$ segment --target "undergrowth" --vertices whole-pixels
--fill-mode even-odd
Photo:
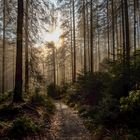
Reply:
[[[46,95],[41,93],[40,90],[35,90],[35,93],[29,95],[28,98],[25,99],[23,103],[20,103],[16,104],[12,103],[12,98],[11,94],[1,96],[1,101],[4,103],[0,105],[0,139],[22,139],[22,138],[27,136],[31,136],[37,133],[38,134],[42,132],[40,131],[44,131],[45,128],[47,124],[47,122],[50,126],[50,121],[53,114],[54,114],[55,108],[55,107],[52,102],[51,98]]]
[[[29,117],[25,116],[17,118],[16,117],[16,121],[15,119],[10,129],[9,134],[10,138],[20,138],[24,136],[24,137],[28,135],[35,134],[33,133],[39,132],[39,128]]]

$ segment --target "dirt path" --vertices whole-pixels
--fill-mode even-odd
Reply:
[[[52,121],[52,125],[50,131],[51,131],[52,139],[55,140],[93,140],[90,135],[89,133],[84,126],[82,121],[77,114],[77,112],[73,110],[64,104],[60,102],[55,102],[56,109],[56,113]]]

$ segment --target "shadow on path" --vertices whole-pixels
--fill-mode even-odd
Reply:
[[[52,121],[52,125],[50,131],[50,132],[52,136],[52,140],[93,140],[90,135],[90,134],[83,124],[82,120],[80,118],[77,113],[77,112],[70,108],[62,102],[56,101],[54,103],[56,107],[56,113],[53,118]]]

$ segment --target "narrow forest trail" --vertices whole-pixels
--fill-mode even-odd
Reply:
[[[64,103],[55,101],[54,103],[56,107],[56,112],[52,120],[52,125],[50,130],[54,140],[92,140],[90,134],[83,124],[82,120],[80,118],[77,113],[77,112],[70,108],[66,105]]]

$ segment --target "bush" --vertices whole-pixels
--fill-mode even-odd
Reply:
[[[129,91],[133,90],[138,89],[140,88],[140,71],[139,73],[140,69],[140,55],[135,56],[133,55],[131,56],[130,67],[130,76],[128,81],[126,73],[126,68],[124,66],[124,62],[123,64],[122,58],[117,60],[114,62],[113,62],[109,60],[106,63],[108,70],[108,71],[111,75],[113,79],[112,78],[112,82],[110,86],[110,90],[109,92],[113,95],[119,100],[122,96],[128,96],[127,86],[129,86]],[[139,50],[137,50],[138,55],[139,54]],[[135,64],[134,62],[135,60]]]
[[[104,95],[97,105],[91,106],[83,105],[79,107],[79,110],[80,116],[86,120],[85,122],[85,126],[94,134],[95,138],[96,139],[106,138],[111,140],[115,138],[113,137],[118,138],[115,140],[122,140],[120,139],[124,136],[123,132],[124,132],[123,126],[124,128],[122,121],[119,102],[117,99],[112,96],[108,94],[109,95]]]
[[[97,72],[93,73],[87,72],[89,73],[79,75],[78,78],[77,82],[79,86],[80,92],[80,94],[82,98],[80,98],[85,100],[82,103],[90,105],[94,105],[98,104],[99,100],[101,99],[103,94],[106,91],[104,90],[108,90],[109,85],[111,81],[111,76],[107,73],[101,72]]]
[[[76,103],[77,105],[80,100],[78,99],[80,98],[79,89],[77,84],[72,84],[67,90],[65,98],[65,102],[69,105],[71,104],[73,107]]]
[[[38,132],[39,130],[39,129],[35,123],[29,118],[24,116],[24,117],[17,118],[13,123],[12,128],[11,128],[9,133],[10,137],[15,138],[19,138],[17,137],[22,138],[20,137],[25,136]]]
[[[46,112],[47,112],[51,115],[52,114],[54,114],[55,110],[55,106],[52,102],[50,98],[47,98],[45,102]]]
[[[67,91],[71,85],[67,83],[63,83],[60,87],[60,91],[61,95],[60,96],[61,98],[65,97]]]
[[[31,103],[36,106],[45,106],[45,98],[48,98],[44,96],[38,93],[39,94],[34,94],[31,98]]]
[[[120,112],[119,104],[119,101],[111,96],[112,95],[108,95],[104,97],[99,104],[99,106],[97,108],[98,111],[96,112],[100,113],[98,115],[99,118],[97,119],[99,122],[100,123],[106,127],[112,127],[114,124],[114,126],[120,123],[118,121]]]
[[[45,107],[47,113],[51,115],[52,114],[54,113],[55,109],[55,107],[51,100],[48,96],[40,94],[36,94],[32,96],[31,100],[31,104],[35,105],[36,106],[41,106]]]
[[[95,106],[90,108],[86,115],[88,116],[88,118],[92,119],[94,121],[94,125],[101,126],[101,125],[107,128],[111,128],[111,127],[116,125],[120,123],[118,121],[120,111],[119,106],[119,102],[111,96],[107,95],[109,96],[106,96],[101,100],[99,104]]]
[[[12,91],[10,91],[6,93],[0,95],[0,104],[5,101],[11,99],[12,99]]]
[[[61,94],[60,89],[60,87],[52,83],[53,84],[50,84],[47,88],[47,95],[54,99],[59,99],[60,97],[60,92]]]
[[[130,80],[128,80],[127,75],[124,71],[126,69],[121,58],[113,62],[110,61],[106,62],[106,72],[97,72],[91,73],[89,72],[80,74],[77,78],[77,82],[68,87],[66,91],[65,100],[70,105],[77,105],[80,116],[86,120],[86,125],[89,129],[93,129],[94,132],[98,132],[102,134],[108,139],[125,140],[123,139],[132,140],[140,140],[140,133],[139,135],[140,129],[140,91],[135,92],[131,92],[129,96],[128,95],[129,90],[140,89],[140,59],[139,54],[136,58],[136,64],[134,64],[133,56],[130,63]]]
[[[126,124],[128,128],[129,134],[131,134],[131,136],[134,136],[138,138],[136,139],[140,139],[140,133],[139,135],[140,129],[140,118],[139,120],[140,116],[140,91],[134,91],[130,92],[130,93],[128,97],[122,97],[120,100],[121,108],[120,106],[121,110],[121,111],[125,119],[124,118],[124,123]]]
[[[121,109],[121,110],[126,112],[127,111],[133,112],[139,110],[140,108],[140,91],[134,91],[130,92],[130,93],[128,97],[123,97],[120,99]]]

